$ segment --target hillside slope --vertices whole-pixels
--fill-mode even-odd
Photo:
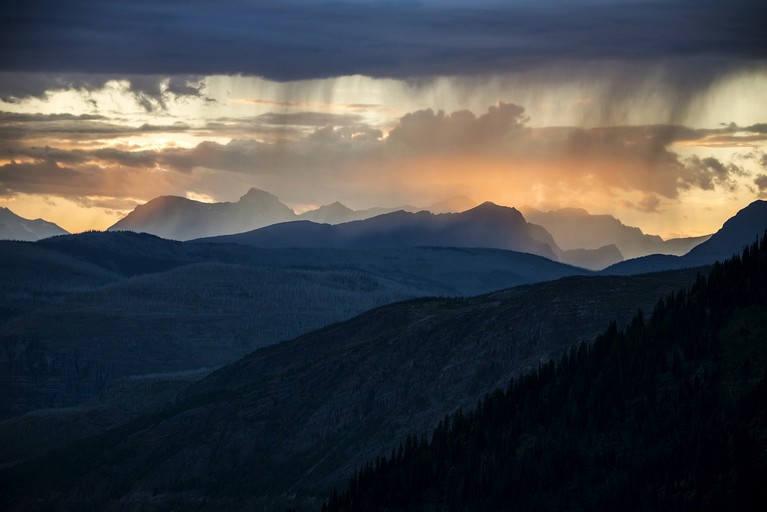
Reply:
[[[706,278],[698,279],[692,289],[669,296],[658,303],[648,322],[639,313],[625,330],[612,325],[592,344],[574,348],[556,363],[550,362],[485,397],[474,410],[444,418],[429,441],[412,435],[387,457],[368,463],[352,480],[343,494],[332,493],[322,512],[399,510],[404,511],[503,511],[510,503],[522,510],[763,510],[767,504],[767,315],[767,235],[736,258],[714,266]]]
[[[573,277],[470,299],[421,299],[378,308],[353,319],[259,351],[220,370],[190,388],[183,399],[173,407],[81,443],[62,453],[6,471],[3,476],[14,491],[13,503],[47,505],[65,510],[82,508],[84,499],[97,508],[119,510],[125,507],[160,510],[169,507],[242,510],[257,506],[280,511],[289,503],[312,503],[371,457],[387,453],[410,432],[428,432],[444,415],[470,406],[490,390],[562,353],[574,343],[590,340],[609,319],[627,320],[637,307],[651,308],[657,297],[694,279],[695,272],[637,277]]]

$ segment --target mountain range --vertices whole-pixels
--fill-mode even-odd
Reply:
[[[596,249],[613,244],[626,260],[651,254],[662,254],[683,255],[697,245],[708,239],[711,235],[663,240],[660,236],[644,234],[639,228],[627,226],[614,217],[607,215],[593,215],[582,209],[574,208],[566,208],[544,212],[525,206],[521,211],[528,221],[542,226],[552,235],[562,249]]]
[[[760,237],[767,229],[767,201],[761,200],[756,200],[738,212],[731,218],[726,221],[721,228],[704,242],[694,247],[682,256],[677,256],[665,254],[654,254],[628,260],[607,267],[602,272],[608,274],[630,275],[655,271],[706,265],[728,258]]]
[[[413,247],[423,246],[495,248],[535,254],[554,260],[593,270],[597,270],[624,259],[614,244],[594,249],[576,249],[565,251],[561,250],[552,236],[541,226],[527,222],[518,210],[486,202],[471,209],[458,213],[435,214],[427,211],[412,212],[398,211],[362,220],[333,225],[299,221],[276,224],[248,232],[200,239],[201,241],[221,243],[234,243],[273,248],[324,247],[347,248]]]
[[[424,212],[435,214],[462,213],[474,208],[475,203],[466,197],[456,197],[422,208],[407,206],[396,208],[372,208],[365,210],[352,210],[338,201],[298,215],[271,193],[253,188],[235,203],[204,203],[176,196],[158,197],[139,207],[109,228],[110,231],[123,230],[151,233],[168,239],[185,240],[241,233],[286,222],[301,221],[333,225],[370,219],[382,215],[404,212],[413,214]],[[524,220],[533,225],[542,226],[551,236],[545,235],[539,228],[536,236],[550,246],[551,252],[538,249],[533,253],[544,254],[557,260],[593,270],[598,270],[628,258],[656,253],[681,255],[708,237],[703,237],[663,240],[657,236],[644,234],[637,228],[626,226],[613,217],[605,215],[590,215],[583,210],[567,209],[543,212],[527,207],[523,209]],[[325,246],[345,246],[353,243],[345,233],[362,229],[359,224],[354,227],[344,228],[336,232],[331,229],[305,226],[276,229],[281,235],[261,233],[259,245],[280,244],[279,237],[287,244],[291,236],[300,237],[305,234],[313,238],[302,245],[321,243]],[[471,243],[478,247],[505,248],[509,241],[499,240],[500,233],[494,232],[484,236],[464,234],[451,241],[446,234],[435,238],[433,233],[420,243],[412,239],[406,243],[420,245],[451,245],[462,246]],[[387,222],[398,225],[392,229],[403,230],[402,223],[411,218],[400,213],[377,226],[366,224],[377,232],[372,236],[377,238]],[[323,240],[321,233],[334,233],[332,240]],[[356,240],[357,245],[365,245],[364,240]],[[418,220],[426,222],[424,213]],[[292,230],[289,236],[284,230]]]
[[[151,233],[164,238],[175,240],[184,240],[226,233],[237,233],[272,224],[294,219],[295,215],[294,211],[282,203],[274,195],[252,187],[238,202],[206,203],[176,196],[161,196],[137,207],[125,217],[110,227],[107,231],[130,231]]]
[[[463,213],[443,215],[399,212],[335,226],[298,221],[218,239],[180,242],[129,232],[95,232],[53,237],[37,242],[0,242],[3,293],[0,307],[1,407],[5,418],[0,424],[0,455],[7,466],[0,473],[0,505],[8,509],[239,509],[318,508],[327,494],[371,459],[387,455],[410,436],[428,434],[445,415],[469,409],[484,395],[568,352],[574,344],[588,343],[610,322],[625,327],[637,309],[653,311],[658,297],[693,283],[700,288],[706,268],[686,268],[737,252],[767,229],[764,201],[756,201],[739,212],[713,236],[683,257],[669,256],[680,269],[640,276],[600,275],[550,260],[561,251],[545,229],[527,222],[517,210],[486,203]],[[500,249],[413,246],[417,240],[468,240],[466,231],[548,253],[549,257]],[[745,308],[727,329],[750,341],[764,331],[761,303],[741,303]],[[296,240],[328,240],[343,247],[292,247]],[[758,299],[761,287],[744,289],[744,300]],[[269,242],[273,247],[255,247],[237,236]],[[755,261],[750,252],[728,265]],[[753,285],[756,275],[737,279]],[[520,450],[535,440],[524,437]],[[721,266],[715,265],[713,276],[721,276]],[[632,359],[618,365],[631,370]],[[697,369],[689,375],[707,376]]]
[[[53,236],[67,234],[67,231],[55,224],[41,219],[30,220],[17,215],[7,208],[0,207],[0,240],[34,241]]]
[[[395,208],[383,208],[377,207],[364,210],[352,210],[338,201],[312,210],[297,214],[275,196],[263,190],[252,188],[236,202],[206,203],[177,196],[161,196],[137,207],[125,217],[110,227],[109,231],[125,230],[150,233],[164,238],[181,241],[204,237],[244,232],[273,224],[297,220],[307,220],[320,223],[335,224],[364,219],[396,211],[414,211],[426,210],[438,212],[450,211],[454,208],[467,209],[475,204],[467,198],[458,197],[443,201],[426,208],[420,208],[407,205]]]
[[[408,247],[430,246],[437,247],[472,247],[495,248],[537,254],[558,262],[556,251],[561,253],[550,235],[538,226],[527,223],[522,215],[515,208],[503,207],[488,202],[461,213],[435,214],[425,211],[415,213],[400,211],[377,216],[369,219],[333,225],[302,221],[278,224],[244,233],[208,238],[200,241],[223,243],[235,243],[269,248],[314,247],[357,248]]]

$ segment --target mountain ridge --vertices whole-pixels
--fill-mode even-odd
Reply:
[[[682,256],[654,254],[627,260],[607,267],[602,272],[606,274],[619,274],[623,275],[706,265],[729,258],[762,236],[767,229],[767,201],[757,199],[740,210],[732,217],[724,222],[721,228],[707,239]]]
[[[18,215],[8,208],[4,207],[0,207],[0,240],[35,241],[56,235],[69,234],[66,230],[54,223],[40,218],[34,220],[25,218]]]
[[[660,236],[644,234],[640,228],[625,225],[618,219],[610,215],[602,214],[592,214],[581,208],[563,208],[544,212],[525,205],[521,210],[529,222],[539,224],[549,231],[564,250],[579,249],[597,249],[610,245],[615,245],[626,260],[651,254],[666,254],[681,255],[686,253],[694,246],[706,240],[711,236],[679,238],[664,241]]]
[[[245,232],[278,223],[300,220],[309,220],[314,222],[335,224],[370,218],[378,215],[401,211],[415,212],[432,208],[445,211],[476,203],[464,197],[455,197],[436,203],[430,207],[422,208],[406,205],[391,208],[375,207],[355,211],[338,201],[298,214],[272,194],[252,186],[237,202],[215,202],[209,203],[172,195],[159,196],[137,207],[107,229],[109,231],[128,230],[153,234],[169,239],[183,241],[204,237]]]
[[[413,213],[402,211],[381,215],[368,219],[333,225],[312,223],[307,221],[283,223],[269,226],[245,233],[194,240],[195,242],[238,243],[263,247],[321,247],[354,248],[439,246],[446,247],[476,247],[502,249],[537,254],[558,262],[561,252],[551,236],[540,227],[529,224],[517,209],[486,202],[462,213],[435,214],[425,211]]]
[[[277,197],[263,190],[252,188],[236,202],[205,203],[177,196],[161,196],[137,207],[125,217],[109,227],[106,231],[117,231],[126,230],[151,233],[171,240],[186,240],[202,236],[225,233],[235,233],[295,218],[293,210],[281,203]]]

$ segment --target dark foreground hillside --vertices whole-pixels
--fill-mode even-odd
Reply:
[[[429,440],[412,436],[388,457],[375,460],[359,471],[342,494],[334,493],[323,508],[323,512],[358,511],[649,510],[767,510],[767,235],[737,257],[714,266],[706,278],[700,278],[691,288],[661,299],[648,321],[640,312],[624,330],[612,324],[593,343],[572,348],[558,363],[551,362],[485,397],[473,410],[444,418]]]
[[[288,507],[319,507],[334,486],[342,485],[366,460],[387,454],[411,432],[429,433],[446,414],[471,407],[488,392],[566,352],[573,343],[592,340],[614,318],[624,325],[638,308],[651,309],[658,298],[695,281],[695,270],[630,277],[575,277],[515,288],[479,297],[420,299],[383,306],[346,321],[261,350],[218,370],[187,389],[173,405],[93,437],[62,446],[57,452],[0,470],[0,510],[228,510],[263,510],[282,512]],[[54,427],[25,417],[11,433],[37,425],[47,433]],[[19,457],[18,441],[5,452]],[[0,435],[8,431],[0,422]]]

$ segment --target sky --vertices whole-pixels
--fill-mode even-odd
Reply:
[[[247,0],[200,1],[84,0],[67,2],[11,0],[0,5],[0,204],[25,217],[48,219],[73,232],[107,228],[138,205],[160,195],[177,195],[201,201],[235,201],[251,187],[265,189],[299,212],[336,201],[359,210],[375,206],[428,205],[454,196],[545,210],[569,206],[614,215],[626,223],[665,237],[710,234],[742,207],[767,194],[767,6],[763,1],[712,0],[394,1]]]

